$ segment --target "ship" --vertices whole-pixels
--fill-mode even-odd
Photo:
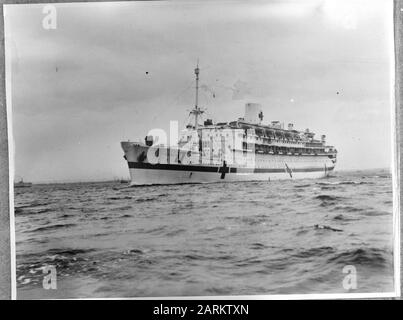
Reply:
[[[228,122],[213,123],[212,119],[203,119],[204,109],[199,106],[198,99],[200,69],[197,63],[195,70],[196,85],[195,104],[189,114],[191,120],[179,134],[177,139],[170,139],[169,143],[158,134],[146,135],[143,141],[122,141],[121,146],[130,172],[130,185],[180,184],[243,181],[267,181],[287,179],[315,179],[327,177],[334,171],[337,160],[337,151],[335,147],[327,144],[325,135],[321,135],[320,139],[315,139],[315,133],[308,129],[302,130],[296,130],[293,123],[288,123],[286,127],[279,121],[272,121],[268,123],[263,123],[263,110],[261,104],[252,102],[246,103],[244,117]]]
[[[14,183],[14,188],[22,188],[31,187],[32,185],[32,183],[30,182],[24,182],[22,178],[21,179],[21,180],[17,182]]]

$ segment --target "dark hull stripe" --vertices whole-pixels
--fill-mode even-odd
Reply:
[[[194,165],[172,164],[155,164],[135,162],[128,162],[129,168],[144,169],[170,170],[175,171],[203,172],[240,173],[274,173],[287,172],[286,167],[282,168],[246,168],[226,167],[210,166]],[[308,167],[306,168],[301,168],[291,169],[291,172],[318,172],[325,171],[325,167]],[[326,171],[332,171],[335,167],[326,168]]]

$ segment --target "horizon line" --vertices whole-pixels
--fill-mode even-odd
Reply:
[[[34,184],[38,185],[43,184],[72,184],[77,183],[75,184],[94,183],[107,183],[125,181],[129,182],[130,181],[130,177],[126,177],[118,178],[114,177],[116,178],[105,178],[90,180],[92,179],[82,180],[67,180],[45,181],[34,182],[30,181],[23,181],[25,182]],[[392,168],[390,167],[379,167],[381,168],[377,168],[355,169],[337,169],[333,172],[357,172],[382,170],[385,171],[385,170],[392,174]],[[14,181],[14,185],[17,181],[18,182],[15,178]]]

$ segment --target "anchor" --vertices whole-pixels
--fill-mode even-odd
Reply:
[[[288,166],[285,162],[286,171],[286,173],[287,171],[292,179],[292,171]]]

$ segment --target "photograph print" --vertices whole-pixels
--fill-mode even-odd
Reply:
[[[255,296],[274,297],[327,297],[394,297],[398,291],[397,278],[396,223],[398,208],[395,154],[393,1],[332,0],[280,1],[185,1],[175,0],[4,5],[7,103],[8,110],[10,158],[14,191],[11,218],[15,231],[15,293],[17,299],[104,298]]]

